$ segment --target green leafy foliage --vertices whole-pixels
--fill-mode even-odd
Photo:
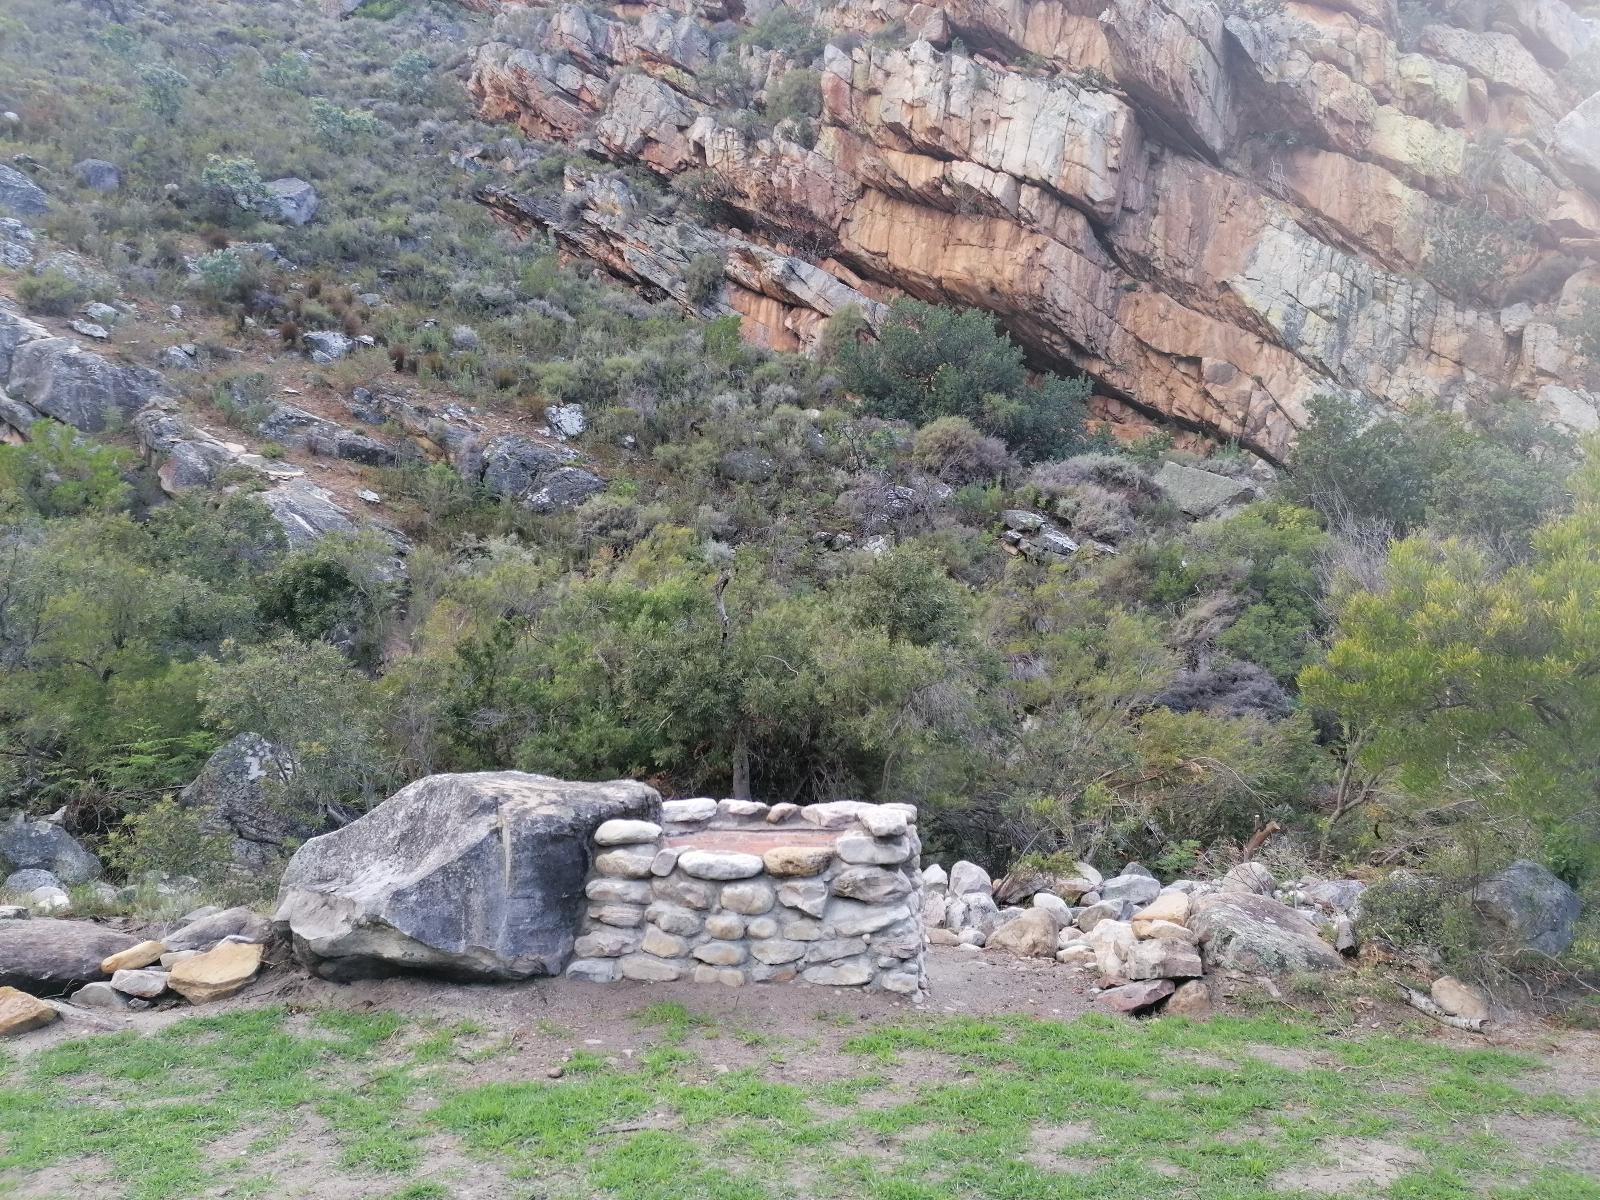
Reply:
[[[1021,349],[996,331],[992,318],[978,309],[956,310],[904,299],[895,302],[875,341],[845,341],[836,354],[847,386],[863,395],[874,413],[921,424],[946,416],[963,416],[1028,457],[1053,457],[1067,452],[1083,440],[1083,403],[1089,391],[1085,382],[1050,376],[1038,384],[1029,384]]]
[[[1592,668],[1600,641],[1600,617],[1588,599],[1600,585],[1600,468],[1591,457],[1573,481],[1575,504],[1571,514],[1551,518],[1536,530],[1527,562],[1498,570],[1481,550],[1458,540],[1439,542],[1422,535],[1396,542],[1389,552],[1382,591],[1354,592],[1344,597],[1327,661],[1307,669],[1300,682],[1308,701],[1337,714],[1369,770],[1394,770],[1400,788],[1423,803],[1436,804],[1467,795],[1475,802],[1528,820],[1566,850],[1586,846],[1580,871],[1590,878],[1600,871],[1600,835],[1593,800],[1600,783],[1600,764],[1587,731],[1600,727],[1600,676]]]

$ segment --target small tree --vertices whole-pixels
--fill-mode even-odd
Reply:
[[[409,50],[396,59],[391,70],[399,96],[409,102],[420,103],[430,95],[434,79],[434,69],[432,61],[427,54],[419,50]]]
[[[139,70],[145,105],[160,118],[170,123],[174,123],[182,109],[187,92],[191,85],[188,78],[176,70],[161,64],[143,64]]]

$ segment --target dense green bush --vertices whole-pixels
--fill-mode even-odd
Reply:
[[[902,298],[894,303],[875,340],[847,340],[837,347],[836,357],[846,386],[864,396],[872,412],[921,424],[946,416],[965,416],[985,432],[1001,438],[1016,451],[1030,458],[1058,457],[1083,442],[1084,402],[1089,391],[1086,382],[1049,376],[1037,384],[1029,383],[1021,349],[997,331],[991,316],[977,309],[957,310]]]

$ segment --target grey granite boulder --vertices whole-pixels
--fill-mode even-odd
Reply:
[[[1191,912],[1187,926],[1199,937],[1202,957],[1208,971],[1224,968],[1269,975],[1336,969],[1344,965],[1336,950],[1319,936],[1317,928],[1295,911],[1269,897],[1243,892],[1219,892],[1198,898]]]
[[[94,191],[106,193],[118,191],[121,185],[121,176],[119,168],[114,164],[106,160],[90,158],[79,161],[72,167],[74,175],[80,185]]]
[[[231,838],[233,863],[243,870],[261,870],[279,861],[287,843],[298,843],[328,829],[289,809],[277,794],[276,786],[291,776],[294,768],[284,753],[257,734],[247,732],[239,735],[217,750],[179,797],[185,807],[204,809],[203,826],[209,831],[223,834]]]
[[[293,176],[269,181],[265,185],[268,196],[266,207],[269,216],[273,216],[287,224],[296,227],[303,226],[315,216],[320,202],[314,187],[305,180]]]
[[[20,814],[0,826],[0,864],[7,864],[11,870],[37,869],[49,872],[65,885],[84,883],[99,876],[102,871],[101,862],[62,827],[48,820],[27,820]]]
[[[352,824],[306,843],[294,854],[283,877],[275,920],[292,936],[297,954],[324,977],[349,978],[416,969],[460,978],[513,979],[560,973],[570,956],[586,904],[584,889],[593,831],[605,821],[620,818],[660,821],[660,799],[654,789],[636,782],[576,783],[516,771],[434,775],[410,784]]]
[[[8,986],[39,995],[59,995],[85,983],[107,978],[100,965],[104,959],[138,944],[141,939],[89,922],[43,918],[0,922],[0,987]]]
[[[1197,519],[1213,515],[1227,507],[1248,502],[1255,498],[1255,489],[1251,484],[1223,475],[1167,461],[1155,475],[1155,481],[1185,515]]]
[[[1540,864],[1527,860],[1517,860],[1478,887],[1473,895],[1475,910],[1513,946],[1555,956],[1567,951],[1574,939],[1581,903],[1577,893]]]

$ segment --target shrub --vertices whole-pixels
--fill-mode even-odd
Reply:
[[[260,212],[268,205],[269,194],[254,160],[246,157],[226,158],[214,154],[209,156],[201,175],[201,183],[207,204],[215,219],[225,220],[242,212]]]
[[[398,56],[391,69],[397,92],[401,98],[413,103],[419,103],[427,98],[431,91],[434,78],[433,63],[427,54],[419,50],[410,50]]]
[[[917,432],[913,447],[913,460],[924,470],[953,485],[987,482],[1004,475],[1013,462],[1003,442],[982,433],[965,417],[950,416],[935,419]]]
[[[191,85],[189,79],[180,72],[161,64],[144,64],[139,69],[144,105],[167,123],[174,123],[183,106],[187,92]]]
[[[169,795],[142,812],[130,814],[106,840],[106,856],[114,870],[128,879],[137,879],[151,873],[165,877],[188,877],[203,886],[214,885],[224,877],[225,865],[232,860],[231,838],[225,834],[205,829],[206,809],[185,809]]]
[[[198,287],[211,298],[218,300],[233,298],[237,295],[245,276],[244,264],[240,256],[230,249],[212,251],[196,260],[196,267]]]
[[[706,307],[718,298],[724,285],[726,270],[725,260],[721,256],[710,253],[701,253],[688,260],[684,273],[686,292],[691,303],[697,307]]]
[[[286,51],[264,69],[263,78],[274,86],[293,91],[303,91],[309,83],[311,74],[309,64],[306,58],[298,52]]]
[[[52,267],[36,275],[26,275],[17,283],[17,295],[29,312],[41,315],[67,316],[89,298],[89,291],[85,286],[59,269]]]
[[[344,150],[360,140],[374,137],[381,131],[377,120],[369,113],[362,110],[343,108],[320,97],[311,100],[311,123],[317,139],[326,147],[333,150]]]
[[[1021,349],[998,332],[990,316],[977,309],[958,311],[903,298],[894,303],[874,342],[843,339],[832,349],[847,386],[863,395],[871,412],[923,424],[940,416],[965,415],[982,431],[1004,438],[1009,445],[1032,458],[1050,457],[1066,450],[1081,440],[1087,383],[1050,376],[1037,385],[1029,385]]]

